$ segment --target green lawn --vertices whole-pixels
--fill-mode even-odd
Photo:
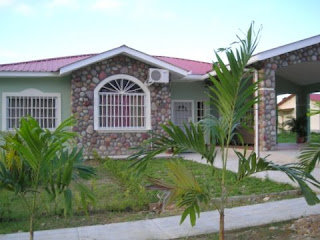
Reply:
[[[282,133],[278,134],[277,139],[278,143],[296,143],[296,135],[297,134],[288,132],[286,133]],[[314,142],[320,142],[320,133],[311,133],[311,141]]]
[[[50,229],[68,227],[109,223],[159,217],[153,212],[149,211],[149,203],[153,202],[157,202],[157,192],[153,191],[146,191],[144,186],[147,184],[147,176],[151,176],[163,179],[168,179],[166,167],[166,162],[171,161],[177,161],[177,159],[171,160],[158,159],[150,162],[146,171],[142,176],[137,177],[132,170],[128,168],[132,162],[124,160],[88,161],[87,163],[94,166],[97,170],[97,177],[93,180],[87,181],[87,185],[93,190],[96,195],[96,205],[88,207],[89,215],[86,215],[80,202],[80,198],[78,194],[74,193],[73,215],[65,219],[63,215],[61,200],[55,204],[48,202],[44,194],[41,196],[42,200],[39,209],[39,216],[37,217],[36,230]],[[0,234],[20,231],[28,231],[28,222],[26,208],[14,194],[2,190],[0,193]],[[237,182],[234,174],[228,171],[226,184],[229,191],[229,196],[277,192],[294,189],[291,185],[275,183],[269,180],[262,180],[254,178],[248,178],[240,182]],[[222,172],[218,169],[212,177],[212,169],[206,165],[201,164],[188,161],[184,161],[188,168],[191,169],[201,185],[208,184],[214,189],[214,195],[219,197],[220,191],[216,180]],[[166,215],[176,215],[181,213],[181,209],[174,209]],[[212,205],[202,210],[206,210],[215,209]]]

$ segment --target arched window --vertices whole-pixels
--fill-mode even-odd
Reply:
[[[147,87],[137,79],[129,75],[117,74],[119,75],[114,75],[102,81],[96,88],[94,94],[94,108],[95,130],[127,131],[134,130],[134,131],[141,130],[150,130],[150,93]]]

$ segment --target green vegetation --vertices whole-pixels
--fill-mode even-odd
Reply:
[[[202,204],[216,204],[220,215],[219,228],[219,239],[224,240],[224,225],[225,209],[230,191],[227,186],[227,165],[231,139],[238,137],[241,141],[242,137],[236,130],[240,127],[247,127],[242,120],[258,101],[257,91],[259,82],[253,80],[254,70],[247,66],[258,43],[259,33],[255,34],[252,22],[244,38],[237,36],[236,46],[220,49],[215,53],[216,61],[212,66],[216,76],[210,76],[210,100],[218,111],[219,118],[209,115],[203,120],[196,124],[190,123],[190,126],[185,125],[183,129],[170,122],[162,127],[165,133],[161,135],[154,135],[153,139],[137,148],[137,152],[129,158],[137,160],[135,164],[138,172],[145,171],[152,158],[156,155],[170,149],[176,154],[189,149],[200,154],[203,159],[208,163],[208,167],[214,172],[214,162],[216,158],[216,145],[220,145],[222,156],[222,167],[221,176],[216,178],[213,185],[207,184],[202,187],[192,172],[182,163],[169,163],[168,168],[168,173],[171,178],[171,182],[160,179],[153,179],[153,183],[159,188],[166,189],[171,193],[169,201],[176,200],[179,207],[184,207],[180,222],[181,224],[189,215],[192,227],[196,224],[196,220],[200,215],[200,208]],[[258,158],[254,152],[248,155],[235,151],[239,160],[239,165],[236,179],[240,181],[253,174],[264,171],[282,171],[293,181],[298,183],[308,204],[313,205],[320,201],[307,184],[308,182],[320,188],[320,183],[311,175],[305,172],[305,169],[298,164],[292,164],[278,165],[268,161],[264,158]],[[220,201],[212,201],[212,193],[216,193],[219,188]],[[220,53],[225,54],[227,61],[222,60]]]
[[[60,196],[63,196],[63,214],[65,217],[71,213],[72,209],[72,193],[71,182],[80,195],[82,205],[86,207],[88,199],[93,202],[94,198],[90,190],[78,181],[80,179],[89,179],[95,174],[92,168],[83,164],[82,151],[75,147],[71,149],[69,144],[76,135],[75,133],[65,130],[74,125],[75,121],[72,117],[63,122],[53,131],[46,129],[42,129],[34,118],[30,117],[20,119],[20,129],[15,129],[15,133],[8,133],[4,135],[4,145],[1,146],[0,159],[0,190],[11,192],[15,195],[10,198],[4,191],[1,195],[6,201],[3,206],[5,206],[8,214],[11,210],[10,219],[17,212],[17,208],[9,208],[14,198],[19,198],[21,205],[21,211],[24,211],[29,219],[29,224],[30,240],[33,240],[34,234],[34,227],[39,215],[39,211],[47,207],[39,203],[47,204],[51,202],[56,206],[57,201]]]
[[[94,179],[82,181],[88,188],[92,190],[96,198],[95,204],[87,204],[88,216],[86,213],[79,194],[73,194],[73,214],[66,219],[63,214],[63,207],[64,201],[62,196],[58,197],[55,203],[48,200],[46,195],[43,191],[39,196],[37,221],[34,228],[38,230],[99,224],[103,224],[115,222],[139,220],[140,219],[159,217],[159,215],[149,210],[149,203],[154,202],[158,202],[157,191],[147,191],[144,186],[149,184],[148,176],[152,176],[170,181],[168,175],[166,166],[168,162],[176,162],[181,160],[175,159],[156,159],[152,160],[143,174],[137,177],[133,169],[129,168],[133,161],[121,160],[104,160],[100,159],[100,161],[87,161],[87,164],[96,169],[96,175]],[[28,230],[28,211],[14,193],[0,189],[0,234]],[[264,180],[253,178],[248,178],[238,182],[235,174],[228,171],[226,175],[226,184],[229,196],[240,195],[245,195],[274,192],[279,192],[293,189],[291,185],[275,183],[269,180]],[[214,196],[220,196],[219,189],[215,184],[216,180],[214,178],[221,176],[221,170],[216,170],[214,176],[212,176],[212,168],[202,164],[182,160],[188,168],[193,172],[202,187],[208,183],[215,189]],[[169,211],[161,215],[163,216],[174,215],[181,214],[182,209],[175,207]],[[203,210],[214,210],[215,206],[208,206]],[[73,189],[72,183],[70,188]]]
[[[282,132],[277,135],[277,142],[280,143],[296,143],[296,133],[286,132]],[[320,142],[320,133],[316,133],[312,132],[311,135],[311,142]]]
[[[282,132],[277,135],[277,142],[280,143],[296,143],[296,133],[286,132]]]

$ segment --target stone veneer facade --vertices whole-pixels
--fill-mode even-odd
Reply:
[[[311,62],[320,61],[320,44],[315,45],[311,46],[270,58],[263,61],[259,71],[259,79],[262,79],[259,88],[260,99],[259,110],[259,142],[260,150],[266,151],[267,150],[274,150],[276,143],[276,103],[277,105],[275,88],[276,86],[276,70],[285,67],[305,62]]]
[[[121,55],[91,65],[78,70],[72,73],[72,94],[72,113],[77,117],[77,124],[72,130],[79,133],[78,146],[84,148],[84,155],[88,157],[92,157],[92,152],[95,151],[101,156],[105,156],[126,155],[131,153],[130,148],[139,144],[149,138],[149,132],[109,132],[101,132],[94,130],[94,89],[99,83],[108,77],[117,74],[126,74],[134,77],[145,83],[148,75],[148,70],[151,66],[126,56]],[[159,134],[163,131],[159,125],[171,120],[171,95],[170,90],[167,84],[154,84],[149,86],[151,102],[151,121],[152,131]]]

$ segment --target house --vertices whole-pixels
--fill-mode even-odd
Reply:
[[[0,65],[0,111],[1,115],[0,122],[3,132],[19,126],[19,117],[27,115],[31,115],[38,119],[42,127],[53,129],[64,119],[74,114],[78,120],[77,125],[73,127],[73,131],[79,133],[78,145],[84,147],[85,154],[90,155],[94,149],[101,155],[124,155],[131,153],[129,149],[147,139],[154,133],[161,134],[162,130],[160,125],[170,120],[179,125],[185,122],[196,121],[203,118],[206,113],[217,114],[213,108],[205,104],[208,99],[206,94],[209,75],[215,74],[210,63],[170,57],[152,56],[126,46],[122,46],[102,53],[48,59]],[[253,56],[249,63],[255,69],[253,81],[261,80],[258,93],[261,101],[252,112],[254,116],[254,129],[253,140],[256,150],[272,150],[276,148],[276,95],[290,92],[296,94],[298,103],[297,114],[305,114],[307,108],[305,98],[311,92],[320,91],[320,35],[310,38],[259,53]]]
[[[278,108],[278,119],[279,129],[283,124],[283,123],[291,118],[296,118],[296,97],[293,93],[287,97],[283,99],[277,104]],[[320,132],[320,116],[318,115],[314,115],[310,117],[310,131],[313,132]],[[309,104],[311,109],[319,109],[319,106],[316,105],[317,102],[320,102],[320,94],[310,94],[310,100]],[[286,126],[285,129],[287,129]]]

